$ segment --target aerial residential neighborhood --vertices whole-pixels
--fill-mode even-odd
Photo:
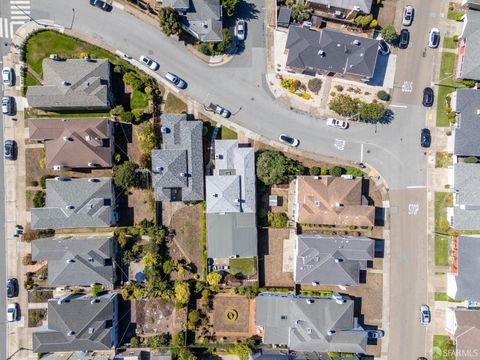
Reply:
[[[346,359],[419,360],[480,360],[480,74],[480,0],[6,0],[0,2],[0,48],[2,59],[2,125],[4,157],[1,185],[0,281],[0,359],[101,360],[342,360]]]

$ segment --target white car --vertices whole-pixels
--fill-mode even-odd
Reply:
[[[2,113],[8,115],[10,115],[12,112],[12,98],[9,96],[3,96],[2,99]]]
[[[430,310],[428,305],[424,304],[420,306],[420,320],[421,324],[426,325],[430,323],[431,321]]]
[[[143,64],[147,66],[151,69],[155,71],[156,70],[161,66],[156,62],[150,58],[145,56],[140,56],[140,60]]]
[[[440,40],[440,33],[439,29],[435,28],[433,28],[430,30],[429,37],[429,42],[428,46],[431,48],[436,48],[439,46]]]
[[[331,127],[342,129],[347,129],[349,125],[348,122],[345,121],[332,118],[328,118],[326,121],[326,124]]]
[[[186,87],[186,82],[174,74],[169,72],[168,71],[165,75],[165,77],[166,79],[177,87],[181,89],[187,88]]]
[[[225,118],[229,118],[231,114],[230,111],[218,105],[216,105],[214,109],[214,112],[220,115]]]
[[[241,19],[240,18],[237,22],[236,29],[236,35],[238,39],[242,41],[245,40],[245,31],[246,25],[245,20]]]
[[[410,5],[406,5],[403,12],[402,24],[405,26],[409,26],[412,24],[414,13],[414,8]]]
[[[7,320],[8,322],[12,322],[17,321],[18,313],[18,304],[16,303],[9,303],[7,307]]]
[[[285,134],[281,134],[279,137],[279,141],[283,143],[293,147],[297,147],[299,144],[299,140],[293,137],[289,136]]]
[[[2,73],[3,85],[10,86],[10,87],[13,86],[13,69],[9,67],[5,67],[4,69],[3,67]]]

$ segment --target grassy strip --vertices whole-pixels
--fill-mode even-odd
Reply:
[[[447,19],[450,20],[460,21],[459,20],[459,18],[463,16],[465,13],[464,11],[460,10],[449,10],[447,15]]]
[[[448,192],[435,192],[435,232],[447,233],[449,229],[448,223],[446,217],[446,208],[453,206],[453,194]]]
[[[447,266],[449,265],[448,261],[450,236],[446,236],[438,234],[435,234],[435,265],[440,266]]]
[[[24,116],[27,120],[27,118],[80,118],[84,117],[88,118],[97,117],[110,117],[110,112],[102,113],[87,113],[89,112],[81,113],[40,113],[37,109],[31,108],[26,108],[24,111]]]
[[[442,292],[435,292],[435,301],[445,301],[457,303],[463,302],[463,300],[456,300],[448,296],[446,293]]]
[[[453,37],[444,37],[443,44],[443,48],[454,49],[456,49],[458,45],[458,39],[456,42]]]
[[[435,167],[438,168],[446,168],[450,165],[452,164],[452,154],[451,154],[447,152],[437,152],[436,155],[436,160]]]
[[[166,100],[164,112],[168,114],[168,113],[177,114],[186,114],[188,110],[187,105],[187,104],[171,93],[168,93]]]
[[[131,96],[130,102],[130,106],[132,110],[135,109],[143,109],[147,107],[148,105],[148,96],[144,93],[140,91],[136,90],[134,90]]]
[[[204,280],[206,280],[207,270],[207,249],[206,228],[206,207],[205,202],[201,202],[201,231],[202,253],[202,266],[204,270],[203,272],[204,276]]]
[[[226,127],[222,126],[221,129],[220,133],[221,133],[220,137],[222,140],[237,139],[237,133],[234,131]]]

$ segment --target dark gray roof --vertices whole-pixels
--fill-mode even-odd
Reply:
[[[115,195],[113,189],[112,179],[108,178],[86,179],[88,178],[76,179],[63,178],[63,180],[49,179],[46,180],[46,206],[43,208],[31,208],[31,225],[33,229],[66,228],[97,227],[108,227],[114,224]]]
[[[299,26],[290,26],[286,44],[286,49],[288,49],[287,66],[296,69],[309,69],[317,71],[330,72],[341,74],[351,74],[369,78],[373,76],[378,54],[378,41],[370,38],[360,37],[328,29],[324,29],[320,31],[315,31]]]
[[[480,90],[472,89],[457,89],[455,93],[452,96],[452,110],[459,113],[458,120],[454,128],[454,154],[460,156],[480,156],[480,141],[478,141],[480,134]]]
[[[68,59],[60,61],[52,60],[47,58],[43,60],[43,85],[35,86],[29,86],[27,90],[27,98],[29,106],[36,108],[49,109],[58,109],[63,110],[74,109],[97,110],[101,109],[108,110],[110,107],[110,96],[109,92],[110,74],[110,68],[108,60],[102,59],[98,60]]]
[[[467,79],[480,80],[480,64],[478,60],[478,54],[480,51],[480,12],[477,10],[466,10],[466,19],[464,23],[464,27],[462,37],[465,41],[465,49],[463,57],[463,62],[461,70],[461,77]]]
[[[201,121],[193,121],[187,120],[187,115],[181,114],[166,114],[161,117],[162,128],[167,132],[162,134],[163,141],[160,149],[152,150],[152,156],[153,186],[155,190],[155,199],[158,201],[170,201],[172,198],[172,190],[180,189],[181,196],[176,200],[187,201],[196,201],[204,199],[203,145],[202,140],[202,130],[203,126]]]
[[[354,303],[350,298],[341,303],[329,298],[296,297],[292,295],[284,295],[262,294],[256,297],[256,310],[255,314],[257,326],[263,327],[263,343],[271,344],[287,345],[289,349],[299,351],[337,352],[358,353],[365,353],[367,345],[367,336],[365,331],[355,331],[354,312]]]
[[[257,256],[257,242],[256,213],[225,213],[221,214],[211,213],[206,213],[207,240],[207,248],[208,256],[212,258],[227,258],[231,256],[248,257],[253,257]]]
[[[279,26],[283,26],[288,27],[289,23],[290,25],[292,9],[284,6],[281,6],[279,10],[277,21],[277,23]]]
[[[316,4],[329,5],[333,7],[338,8],[349,10],[356,8],[358,8],[361,12],[366,13],[370,13],[372,6],[373,0],[309,0],[310,3]]]
[[[112,259],[114,253],[113,238],[90,238],[86,239],[78,238],[70,238],[68,239],[40,239],[32,241],[31,245],[32,251],[32,259],[36,261],[47,260],[48,264],[48,283],[50,287],[65,286],[88,286],[95,283],[104,285],[107,288],[112,288],[114,280],[114,271]]]
[[[323,285],[336,285],[349,286],[358,284],[360,270],[366,270],[368,261],[374,258],[375,241],[366,237],[338,236],[306,235],[297,235],[295,274],[294,272],[294,277],[297,284],[308,284],[314,282]]]
[[[457,257],[458,269],[456,275],[449,273],[449,277],[454,276],[457,290],[455,294],[450,294],[456,299],[463,300],[480,301],[480,237],[479,235],[463,235],[458,237],[458,253]]]
[[[480,230],[480,166],[477,164],[459,163],[454,165],[454,178],[453,191],[456,192],[452,195],[456,198],[456,205],[453,209],[453,227],[457,230]]]
[[[107,350],[117,346],[118,341],[117,316],[117,294],[106,294],[98,297],[94,300],[89,296],[70,295],[66,300],[50,299],[48,302],[48,325],[41,328],[33,332],[33,352],[51,352]]]

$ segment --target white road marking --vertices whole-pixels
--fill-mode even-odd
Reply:
[[[28,20],[31,18],[25,15],[14,15],[16,16],[11,16],[11,19],[14,20]]]
[[[406,105],[402,105],[393,104],[389,105],[389,107],[396,108],[408,108],[408,106]]]
[[[4,21],[4,26],[3,26],[5,31],[3,35],[4,35],[5,38],[9,38],[8,28],[9,29],[8,23],[8,19],[5,18]]]
[[[335,139],[334,145],[338,150],[343,151],[345,147],[345,140],[339,139]]]
[[[363,163],[364,148],[364,144],[362,142],[361,147],[361,153],[360,162]]]
[[[12,16],[15,15],[24,15],[26,16],[30,14],[30,10],[11,10],[11,14]]]
[[[412,92],[413,90],[413,81],[405,81],[402,86],[402,92]]]
[[[419,210],[419,205],[417,204],[409,204],[408,207],[408,214],[411,215],[417,215],[417,214]]]
[[[11,2],[10,0],[10,4],[30,4],[30,0],[12,0]]]
[[[420,185],[422,186],[407,186],[408,189],[425,188],[427,187],[424,185]]]

